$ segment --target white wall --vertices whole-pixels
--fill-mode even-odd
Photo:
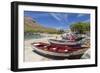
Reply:
[[[10,2],[14,0],[0,0],[0,73],[11,73],[10,69],[9,71],[10,67],[10,27],[11,29],[10,24],[10,16],[11,18],[10,11]],[[70,4],[74,4],[87,5],[95,5],[93,6],[97,5],[99,10],[100,8],[100,4],[99,6],[100,1],[99,0],[23,0],[25,1],[39,2],[52,3]],[[38,73],[45,73],[43,72],[52,73],[50,72],[55,73],[55,72],[62,73],[60,72],[69,73],[81,73],[79,72],[84,73],[91,72],[89,73],[93,72],[97,73],[100,72],[99,68],[100,68],[100,66],[98,67],[85,68],[81,68],[67,69],[53,70],[37,71],[35,72]],[[100,15],[99,13],[98,15],[99,17],[98,16],[98,20],[99,22]],[[100,52],[100,49],[98,48],[99,50],[98,51]],[[97,37],[100,37],[100,33],[99,36]],[[100,9],[99,11],[98,13],[100,12]],[[97,26],[100,27],[100,25]],[[15,0],[17,1],[19,0]],[[20,0],[22,1],[24,1],[22,0]],[[99,38],[98,40],[100,40]],[[100,53],[98,54],[100,55]],[[32,72],[31,70],[30,72]],[[100,32],[100,29],[99,30]],[[100,61],[100,58],[99,59]]]

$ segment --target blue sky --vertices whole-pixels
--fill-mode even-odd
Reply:
[[[60,29],[65,29],[63,30],[69,29],[69,27],[72,23],[81,22],[90,22],[90,14],[76,13],[67,13],[53,12],[44,12],[30,11],[24,11],[24,16],[27,16],[33,18],[33,20],[34,20],[41,25],[46,27]]]

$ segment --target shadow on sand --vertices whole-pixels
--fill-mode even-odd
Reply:
[[[75,55],[67,57],[62,57],[49,55],[47,54],[43,54],[35,50],[32,50],[32,51],[41,56],[54,60],[59,60],[70,59],[68,60],[80,59],[83,54]]]

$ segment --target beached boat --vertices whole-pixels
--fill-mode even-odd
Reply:
[[[80,40],[80,41],[66,40],[61,40],[49,39],[48,42],[49,40],[50,44],[60,45],[64,45],[67,46],[65,45],[70,46],[80,46],[84,43]]]
[[[83,39],[87,36],[80,34],[71,33],[67,33],[62,35],[61,34],[62,40],[69,40],[78,41]]]
[[[34,50],[42,54],[47,55],[55,56],[60,57],[68,57],[69,56],[82,54],[88,49],[84,48],[86,49],[80,48],[81,49],[76,48],[72,48],[68,46],[56,45],[49,44],[45,43],[38,42],[36,43],[32,43],[32,46]]]
[[[64,36],[63,35],[61,40],[52,39],[48,39],[48,41],[51,43],[49,44],[61,45],[74,46],[72,47],[79,46],[81,47],[81,46],[84,42],[86,38],[86,36],[84,35],[79,34],[81,35],[77,35],[72,33],[68,33],[66,34]],[[66,38],[65,39],[65,37],[66,37]]]

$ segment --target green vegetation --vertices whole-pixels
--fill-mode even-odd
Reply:
[[[82,34],[89,32],[90,32],[90,24],[85,22],[77,22],[79,23],[75,23],[70,26],[71,30],[71,31],[76,32]]]
[[[57,33],[62,34],[66,32],[62,29],[61,29],[57,31],[59,32]]]
[[[35,33],[43,33],[56,34],[60,34],[62,32],[55,29],[51,28],[46,28],[40,27],[32,28],[31,26],[25,25],[25,32],[28,33],[28,32]]]
[[[59,30],[52,28],[45,27],[37,23],[36,21],[29,17],[24,17],[24,32],[27,33],[43,33],[56,34],[61,34],[65,31],[62,30]]]

